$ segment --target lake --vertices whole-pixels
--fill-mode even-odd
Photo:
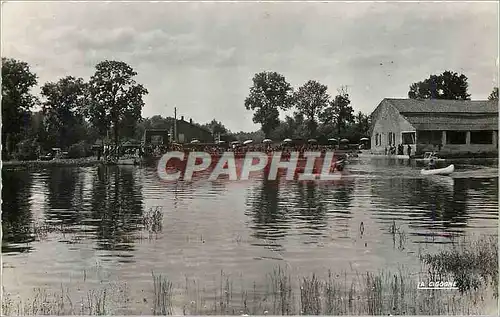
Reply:
[[[324,274],[330,269],[336,272],[408,268],[413,271],[419,271],[418,253],[424,250],[429,253],[444,247],[458,236],[498,234],[498,169],[496,164],[459,163],[452,177],[435,176],[425,177],[420,175],[419,168],[407,160],[360,158],[347,164],[348,176],[340,180],[325,182],[272,181],[255,178],[245,181],[210,181],[202,178],[192,182],[167,183],[159,179],[154,168],[126,166],[64,167],[24,170],[20,169],[2,170],[3,285],[8,293],[30,298],[34,288],[56,290],[67,287],[73,290],[71,294],[77,299],[85,290],[105,284],[120,285],[119,292],[126,293],[128,299],[117,305],[116,313],[149,314],[152,289],[152,272],[169,277],[176,289],[186,288],[190,282],[204,298],[213,299],[214,289],[221,289],[221,275],[232,277],[235,295],[243,288],[254,289],[257,293],[263,290],[265,276],[278,266],[285,267],[295,276],[313,273]],[[151,226],[152,210],[161,215],[156,226]]]

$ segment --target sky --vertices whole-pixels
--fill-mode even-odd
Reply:
[[[145,97],[144,118],[156,115],[173,116],[175,106],[179,115],[203,124],[216,118],[232,131],[254,131],[260,127],[252,122],[253,113],[243,107],[255,74],[262,71],[277,71],[296,89],[309,80],[316,80],[328,86],[330,96],[335,96],[340,86],[347,86],[354,110],[370,114],[383,98],[406,98],[410,84],[447,70],[467,75],[472,99],[485,99],[498,83],[498,2],[480,3],[373,3],[276,3],[201,3],[143,2],[129,3],[12,2],[2,3],[2,56],[26,61],[39,78],[39,85],[70,75],[88,80],[94,72],[96,63],[107,59],[127,62],[138,74],[135,79],[147,88],[150,93]]]

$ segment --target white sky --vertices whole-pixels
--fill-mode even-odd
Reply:
[[[138,72],[137,80],[149,90],[142,116],[163,115],[172,117],[176,105],[179,114],[202,124],[215,118],[234,131],[258,129],[252,121],[252,112],[245,109],[244,104],[254,74],[264,70],[280,72],[296,88],[311,78],[329,86],[329,94],[334,95],[341,85],[347,85],[355,110],[370,113],[384,97],[406,97],[410,84],[449,69],[466,75],[469,79],[469,89],[473,99],[485,99],[498,82],[498,2],[481,3],[212,3],[94,3],[14,2],[2,3],[2,56],[27,61],[38,75],[40,84],[70,75],[88,80],[97,62],[106,59],[124,60]]]

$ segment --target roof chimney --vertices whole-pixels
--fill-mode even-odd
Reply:
[[[181,121],[184,121],[184,116],[181,116]]]
[[[193,122],[191,117],[189,121],[191,125]]]

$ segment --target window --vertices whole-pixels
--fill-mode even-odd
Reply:
[[[416,133],[414,132],[404,132],[400,135],[402,135],[402,143],[406,145],[407,144],[415,144],[416,138]]]
[[[466,144],[466,132],[464,131],[446,131],[446,135],[447,143],[452,144]]]
[[[418,131],[418,139],[420,144],[441,144],[442,140],[442,131]]]
[[[470,139],[470,143],[473,144],[493,144],[493,131],[471,131]]]
[[[389,132],[388,139],[388,145],[392,145],[392,132]]]

